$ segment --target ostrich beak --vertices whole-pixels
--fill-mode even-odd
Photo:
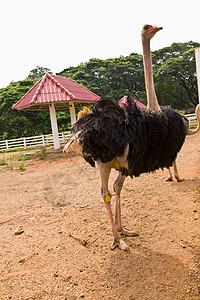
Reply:
[[[156,27],[156,31],[159,31],[163,29],[163,27]]]
[[[155,33],[163,29],[163,27],[158,27],[155,25],[151,27],[148,31],[150,31]]]

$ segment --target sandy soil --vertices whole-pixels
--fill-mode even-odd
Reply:
[[[79,155],[71,154],[54,153],[48,154],[45,159],[40,160],[40,155],[33,155],[31,160],[25,161],[25,170],[19,170],[19,153],[10,154],[0,154],[0,162],[7,161],[8,166],[0,165],[0,205],[1,209],[0,222],[0,299],[118,299],[123,300],[200,299],[200,240],[199,236],[200,188],[200,135],[187,137],[187,139],[177,159],[179,173],[185,179],[182,183],[172,182],[166,182],[167,170],[161,171],[151,174],[144,174],[132,180],[127,177],[122,193],[122,212],[123,222],[126,227],[139,233],[138,237],[124,238],[130,249],[130,253],[125,252],[118,249],[111,251],[112,235],[109,222],[100,193],[100,183],[98,170],[89,166]],[[118,172],[113,170],[110,181],[110,189],[113,193],[112,184]],[[19,226],[23,226],[23,231],[20,235],[14,233]],[[114,209],[114,196],[112,203]]]

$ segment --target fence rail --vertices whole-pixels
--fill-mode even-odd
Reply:
[[[49,134],[47,135],[42,135],[38,136],[26,137],[21,138],[13,139],[8,140],[0,141],[0,151],[5,150],[10,150],[19,148],[23,148],[26,149],[30,147],[45,146],[51,146],[53,143],[53,134]],[[65,132],[59,133],[59,139],[60,143],[64,143],[68,140],[70,136],[70,132],[69,131]]]

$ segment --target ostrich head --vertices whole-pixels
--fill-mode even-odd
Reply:
[[[162,27],[158,27],[154,25],[154,26],[146,24],[146,25],[143,26],[141,33],[141,35],[143,39],[147,39],[150,40],[156,33],[157,32],[163,29]]]

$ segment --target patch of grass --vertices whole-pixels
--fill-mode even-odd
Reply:
[[[40,155],[39,159],[42,160],[46,158],[47,154],[46,155],[47,148],[45,146],[41,146],[40,148],[41,152],[40,150]]]
[[[26,154],[21,154],[18,159],[18,161],[23,161],[30,160],[30,156],[29,156],[25,153]]]
[[[18,169],[20,170],[24,170],[26,166],[24,162],[22,162],[18,164]]]
[[[15,152],[22,151],[25,149],[23,148],[11,148],[13,149],[4,150],[0,150],[0,153],[4,153]]]
[[[0,159],[0,165],[6,165],[6,161],[5,158],[1,158],[3,159]]]
[[[23,147],[19,147],[21,148],[14,148],[7,150],[0,150],[0,153],[6,153],[15,152],[26,151],[28,150]],[[39,148],[35,146],[31,146],[33,147],[28,147],[28,148],[31,152],[32,150],[36,150]]]
[[[185,111],[178,111],[178,113],[185,115]]]
[[[13,170],[13,161],[14,155],[10,155],[7,159],[6,165],[8,166],[6,167],[12,170]]]

